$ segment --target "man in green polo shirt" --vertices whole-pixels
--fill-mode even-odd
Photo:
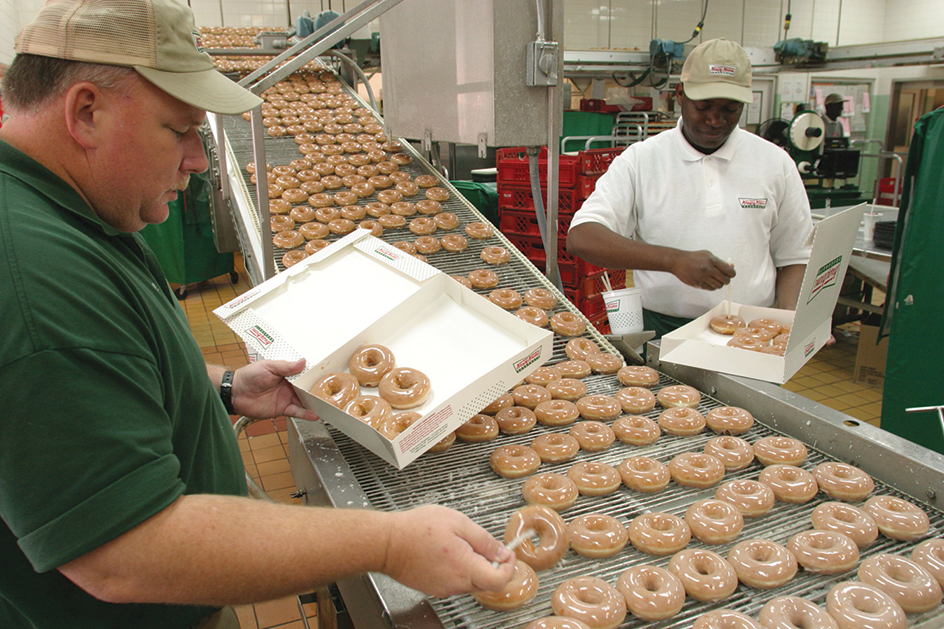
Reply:
[[[0,395],[0,621],[1,627],[202,627],[221,607],[282,597],[361,572],[381,571],[412,587],[437,596],[505,586],[513,572],[513,554],[465,516],[433,505],[399,513],[302,508],[248,500],[240,457],[227,411],[252,417],[292,416],[317,419],[302,407],[285,377],[302,371],[304,362],[261,361],[232,372],[206,364],[155,258],[136,231],[167,219],[167,205],[207,163],[197,131],[207,110],[234,115],[258,105],[259,99],[217,73],[202,47],[189,8],[175,0],[70,0],[47,4],[17,38],[17,55],[3,82],[3,100],[11,116],[0,132]]]

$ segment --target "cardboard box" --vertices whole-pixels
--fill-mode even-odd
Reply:
[[[551,357],[553,333],[525,322],[432,267],[359,229],[350,235],[213,311],[262,358],[293,360],[303,356],[307,361],[306,371],[291,379],[304,406],[397,468],[403,468]],[[350,357],[359,347],[376,342],[391,348],[399,366],[418,368],[430,378],[433,390],[425,403],[414,409],[423,416],[392,442],[368,425],[308,393],[313,384],[328,373],[346,371]],[[361,394],[377,395],[377,388],[361,388]]]
[[[876,325],[869,325],[863,322],[860,329],[854,376],[854,383],[875,387],[883,387],[888,347],[888,336],[877,343],[880,328]]]
[[[747,321],[763,317],[794,324],[784,357],[726,346],[731,337],[714,333],[708,323],[716,315],[727,314],[728,302],[724,301],[704,315],[662,338],[660,360],[694,367],[782,384],[791,378],[831,337],[832,316],[839,294],[865,207],[861,204],[820,221],[815,226],[812,238],[811,257],[804,275],[796,311],[731,304],[731,313]]]

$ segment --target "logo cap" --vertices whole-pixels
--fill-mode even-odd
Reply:
[[[685,96],[693,100],[728,99],[750,104],[753,100],[751,87],[752,73],[750,60],[742,47],[735,42],[721,38],[704,42],[696,47],[688,56],[683,66],[681,75]]]
[[[200,109],[221,114],[239,114],[260,105],[262,100],[218,72],[210,56],[204,49],[190,8],[175,0],[50,0],[16,38],[15,50],[20,53],[91,63],[131,67],[152,83],[175,98]]]

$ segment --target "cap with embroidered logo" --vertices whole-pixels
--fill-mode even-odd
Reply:
[[[697,46],[687,57],[681,73],[681,79],[686,97],[693,100],[728,99],[750,104],[753,100],[751,87],[752,73],[750,60],[743,48],[735,42],[722,38],[707,41]]]
[[[131,67],[149,81],[172,96],[199,109],[222,114],[239,114],[261,104],[262,100],[217,71],[211,57],[204,49],[190,7],[176,0],[50,0],[39,12],[35,19],[24,27],[16,39],[15,52],[84,62]]]

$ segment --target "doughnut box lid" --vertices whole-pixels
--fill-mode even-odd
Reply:
[[[860,204],[818,222],[813,230],[811,256],[804,275],[796,311],[767,308],[730,303],[730,314],[738,316],[747,322],[760,317],[793,324],[784,356],[726,346],[731,337],[714,332],[708,325],[714,316],[729,314],[729,302],[723,301],[708,312],[684,326],[662,337],[660,355],[661,361],[782,384],[789,380],[831,337],[832,315],[837,301],[866,204]]]
[[[259,358],[288,360],[307,359],[306,370],[291,379],[304,406],[398,469],[402,469],[549,359],[552,354],[553,333],[523,321],[429,265],[369,234],[368,230],[357,230],[217,309],[213,312],[241,337]],[[309,393],[319,379],[333,372],[347,372],[351,355],[367,344],[381,344],[393,351],[397,366],[417,368],[429,377],[432,391],[423,405],[408,410],[420,413],[421,417],[391,442],[371,426]],[[362,387],[359,395],[378,395],[377,388]]]

